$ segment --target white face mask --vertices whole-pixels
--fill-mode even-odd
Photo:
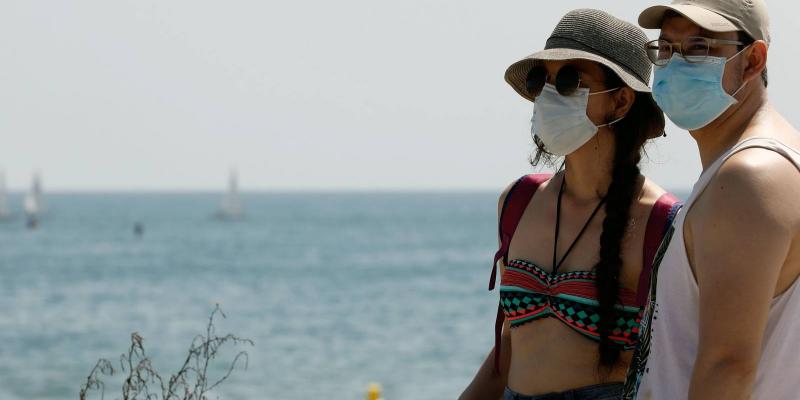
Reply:
[[[599,127],[610,125],[622,119],[623,117],[609,123],[597,126],[592,123],[586,113],[589,96],[619,89],[617,88],[598,92],[590,93],[588,88],[578,88],[575,93],[569,96],[563,96],[559,94],[555,86],[548,83],[544,85],[542,92],[535,98],[532,122],[532,134],[536,135],[543,143],[547,152],[560,156],[564,156],[573,152],[589,141],[596,133]]]

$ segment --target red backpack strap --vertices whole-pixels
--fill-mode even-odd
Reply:
[[[513,185],[506,197],[500,215],[498,227],[498,233],[500,240],[500,246],[494,257],[489,285],[489,290],[493,290],[495,286],[497,271],[497,262],[502,258],[505,264],[506,262],[510,243],[517,226],[528,204],[540,185],[551,178],[552,174],[531,174],[522,177]]]
[[[665,193],[657,201],[653,207],[646,228],[643,252],[643,267],[639,279],[637,291],[637,303],[641,306],[646,305],[648,296],[654,259],[665,235],[672,223],[674,218],[682,204],[675,196],[669,193]]]
[[[531,199],[541,184],[552,178],[552,174],[531,174],[522,177],[513,185],[506,197],[500,215],[498,226],[498,231],[501,245],[495,255],[489,285],[489,290],[494,290],[497,272],[497,262],[501,259],[506,263],[511,240],[521,218]],[[500,370],[500,344],[503,323],[505,316],[499,303],[495,326],[495,340],[494,363],[495,372],[499,374]]]

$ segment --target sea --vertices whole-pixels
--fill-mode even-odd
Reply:
[[[454,399],[462,392],[491,348],[498,293],[487,291],[492,258],[496,248],[496,212],[498,192],[278,193],[244,193],[245,216],[239,220],[222,220],[214,216],[222,195],[214,193],[50,193],[45,196],[46,210],[35,230],[27,228],[21,212],[21,195],[12,193],[10,202],[17,214],[0,225],[0,400],[75,399],[98,359],[108,359],[118,372],[103,379],[105,399],[122,399],[120,356],[128,350],[133,332],[138,333],[154,369],[167,378],[181,367],[195,336],[205,334],[209,318],[217,304],[225,314],[214,319],[214,333],[251,339],[254,345],[225,343],[209,367],[209,380],[224,376],[237,352],[246,351],[247,359],[240,358],[229,378],[209,393],[209,399],[365,399],[369,383],[380,383],[384,400]],[[88,398],[100,398],[102,392],[94,390]]]

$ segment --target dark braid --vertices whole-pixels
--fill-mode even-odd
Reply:
[[[631,206],[638,193],[639,163],[642,157],[644,144],[652,134],[663,132],[665,122],[663,114],[653,100],[650,93],[636,92],[634,103],[624,118],[611,126],[615,134],[615,149],[612,170],[612,180],[608,189],[605,208],[606,214],[600,239],[600,262],[595,266],[600,318],[598,325],[600,335],[599,352],[599,367],[613,367],[619,359],[621,347],[608,338],[615,328],[618,314],[614,306],[618,303],[619,287],[619,278],[622,267],[621,249],[629,223]],[[554,165],[554,158],[546,150],[539,140],[534,138],[538,149],[531,161],[534,166],[543,160],[549,164]],[[614,72],[604,67],[607,88],[621,87],[625,85]]]
[[[619,347],[612,342],[609,337],[616,325],[617,313],[613,306],[618,302],[619,282],[619,277],[622,265],[621,253],[622,243],[625,236],[630,214],[631,205],[637,193],[637,183],[640,172],[638,165],[641,155],[640,150],[633,145],[633,141],[623,140],[616,140],[612,179],[606,199],[606,216],[603,222],[603,229],[600,239],[600,260],[595,267],[597,276],[596,283],[598,294],[600,320],[598,324],[600,335],[600,365],[614,365],[619,357]]]
[[[621,348],[609,338],[615,328],[618,315],[614,305],[618,303],[619,285],[619,278],[622,267],[621,249],[629,224],[631,207],[638,193],[639,163],[642,157],[643,148],[649,134],[655,129],[663,130],[664,122],[663,115],[654,103],[650,95],[637,92],[634,103],[625,118],[612,126],[615,133],[615,149],[612,171],[612,180],[608,188],[606,204],[606,215],[600,240],[600,260],[595,268],[597,276],[596,284],[598,296],[600,320],[598,324],[600,336],[599,353],[601,366],[610,367],[618,362]],[[622,86],[623,82],[611,71],[606,69],[606,86],[610,88]],[[653,113],[650,105],[658,111]]]

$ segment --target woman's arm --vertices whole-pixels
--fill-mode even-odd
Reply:
[[[458,400],[485,400],[502,399],[504,389],[507,384],[507,380],[510,361],[511,346],[508,321],[504,321],[501,337],[501,345],[500,374],[496,374],[494,370],[494,364],[495,348],[493,347],[470,384],[460,396]],[[507,196],[514,184],[513,182],[503,191],[498,201],[498,225],[504,204]],[[504,270],[504,265],[500,260],[499,270],[501,277]]]
[[[495,353],[493,347],[483,363],[480,367],[472,381],[459,398],[459,400],[489,400],[502,399],[504,389],[507,383],[511,352],[511,346],[508,321],[505,320],[501,337],[500,370],[500,375],[494,371],[494,359]]]

